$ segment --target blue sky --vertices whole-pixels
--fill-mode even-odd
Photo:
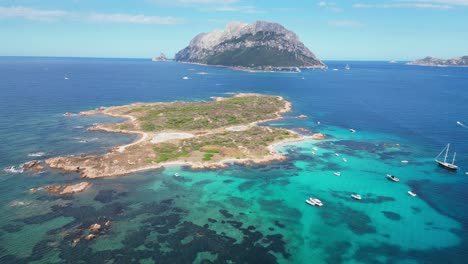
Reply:
[[[301,0],[289,1],[264,0],[260,1],[240,0],[20,0],[14,1],[0,0],[0,56],[56,56],[149,58],[163,52],[171,58],[179,50],[185,47],[196,34],[224,28],[229,21],[251,22],[258,20],[278,22],[296,33],[306,46],[322,60],[408,60],[429,56],[445,58],[468,55],[468,0],[354,0],[332,1]]]

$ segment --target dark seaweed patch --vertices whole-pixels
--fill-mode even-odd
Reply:
[[[3,226],[2,227],[3,230],[9,233],[14,233],[20,231],[23,227],[23,225],[19,223],[11,223]]]
[[[215,182],[212,180],[203,180],[198,182],[197,182],[192,185],[194,186],[202,186]]]
[[[340,203],[336,204],[330,204],[328,210],[320,210],[321,217],[326,223],[332,226],[337,226],[341,224],[346,224],[351,231],[357,235],[361,235],[369,233],[375,233],[376,231],[375,227],[371,225],[371,221],[370,217],[366,214],[348,207],[347,207]]]
[[[325,259],[326,263],[341,263],[345,262],[343,257],[347,252],[350,248],[352,244],[350,242],[346,241],[338,241],[329,246],[325,247],[326,257]]]
[[[208,221],[211,223],[216,223],[217,221],[217,220],[210,218],[208,218]]]
[[[391,220],[397,221],[401,219],[401,216],[397,213],[389,211],[383,211],[381,212],[385,215],[384,216]]]
[[[274,222],[275,226],[282,228],[285,228],[286,226],[278,221],[276,219]]]
[[[243,183],[238,186],[238,189],[242,192],[252,188],[256,183],[255,181],[247,181]]]
[[[113,190],[100,190],[96,196],[95,196],[94,200],[103,203],[108,203],[112,201],[116,196],[117,192]]]
[[[224,217],[228,218],[232,218],[233,216],[234,215],[230,213],[225,209],[220,209],[219,211]]]

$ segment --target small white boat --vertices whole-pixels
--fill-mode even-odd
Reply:
[[[401,160],[401,163],[407,164],[409,161],[407,160]]]
[[[338,70],[337,68],[335,68],[331,70],[335,71],[339,71]]]
[[[352,128],[348,130],[352,133],[355,133],[356,131],[356,130]]]
[[[311,148],[315,151],[317,151],[319,149],[316,147]]]
[[[468,175],[468,172],[465,172],[465,175]]]
[[[312,154],[315,155],[317,153],[314,151],[312,151]]]
[[[351,197],[357,200],[361,200],[363,198],[358,194],[351,194]]]
[[[186,76],[185,76],[181,79],[188,80],[190,78]]]
[[[315,206],[315,202],[311,201],[307,199],[306,198],[305,202],[310,205]]]
[[[320,121],[317,121],[317,124],[320,125]]]
[[[335,153],[336,156],[341,156],[337,153]]]
[[[177,173],[174,174],[175,177],[179,177],[180,175]]]
[[[399,182],[399,178],[396,177],[396,176],[389,174],[387,174],[387,178],[390,180],[394,181],[395,182]]]
[[[346,70],[350,70],[350,68],[349,64],[346,64],[345,69]]]
[[[310,198],[309,200],[315,204],[316,205],[320,207],[324,205],[323,204],[319,199],[315,198]]]
[[[65,76],[64,78],[65,80],[69,80],[69,77]]]
[[[345,158],[341,159],[345,162],[347,162],[347,159]]]
[[[334,172],[334,175],[337,176],[341,176],[341,173],[339,172]]]
[[[410,191],[408,191],[408,194],[414,197],[418,196],[414,193],[415,192]]]

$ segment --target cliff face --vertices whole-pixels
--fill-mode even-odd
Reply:
[[[413,65],[434,66],[468,66],[468,56],[463,56],[461,57],[457,57],[445,60],[431,57],[427,57],[423,59],[413,61],[408,63],[408,64]]]
[[[208,33],[202,33],[198,35],[190,42],[189,46],[178,52],[175,56],[176,61],[199,63],[214,65],[235,66],[248,67],[314,67],[321,68],[326,67],[299,39],[296,34],[288,30],[281,25],[276,23],[258,21],[251,24],[236,22],[232,22],[223,30],[219,30]]]

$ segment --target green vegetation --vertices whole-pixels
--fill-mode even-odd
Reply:
[[[285,102],[274,96],[252,95],[250,96],[244,96],[228,98],[222,101],[196,102],[181,102],[141,105],[136,106],[132,109],[126,108],[120,114],[125,114],[133,116],[137,119],[141,130],[151,132],[151,131],[174,130],[182,131],[207,130],[236,125],[245,124],[261,120],[269,119],[277,117],[275,113],[284,108]]]
[[[188,152],[181,150],[177,145],[168,143],[159,143],[157,146],[153,147],[154,152],[156,153],[157,157],[155,161],[158,163],[174,159],[188,155]]]
[[[245,131],[230,131],[226,133],[219,133],[181,140],[178,144],[164,143],[159,143],[152,148],[157,157],[153,160],[158,163],[171,160],[176,160],[181,157],[187,157],[189,160],[191,156],[201,156],[201,161],[209,161],[215,158],[222,158],[226,156],[225,151],[229,153],[235,153],[237,159],[242,158],[238,155],[243,151],[240,149],[248,149],[250,153],[265,153],[265,146],[277,141],[287,138],[293,138],[297,136],[282,129],[259,127],[253,127]]]
[[[155,125],[153,123],[149,122],[144,122],[143,124],[142,122],[141,128],[142,130],[147,131],[151,131],[155,130]]]
[[[207,161],[211,160],[211,159],[213,156],[213,154],[207,153],[205,154],[204,155],[202,159],[203,161]]]

